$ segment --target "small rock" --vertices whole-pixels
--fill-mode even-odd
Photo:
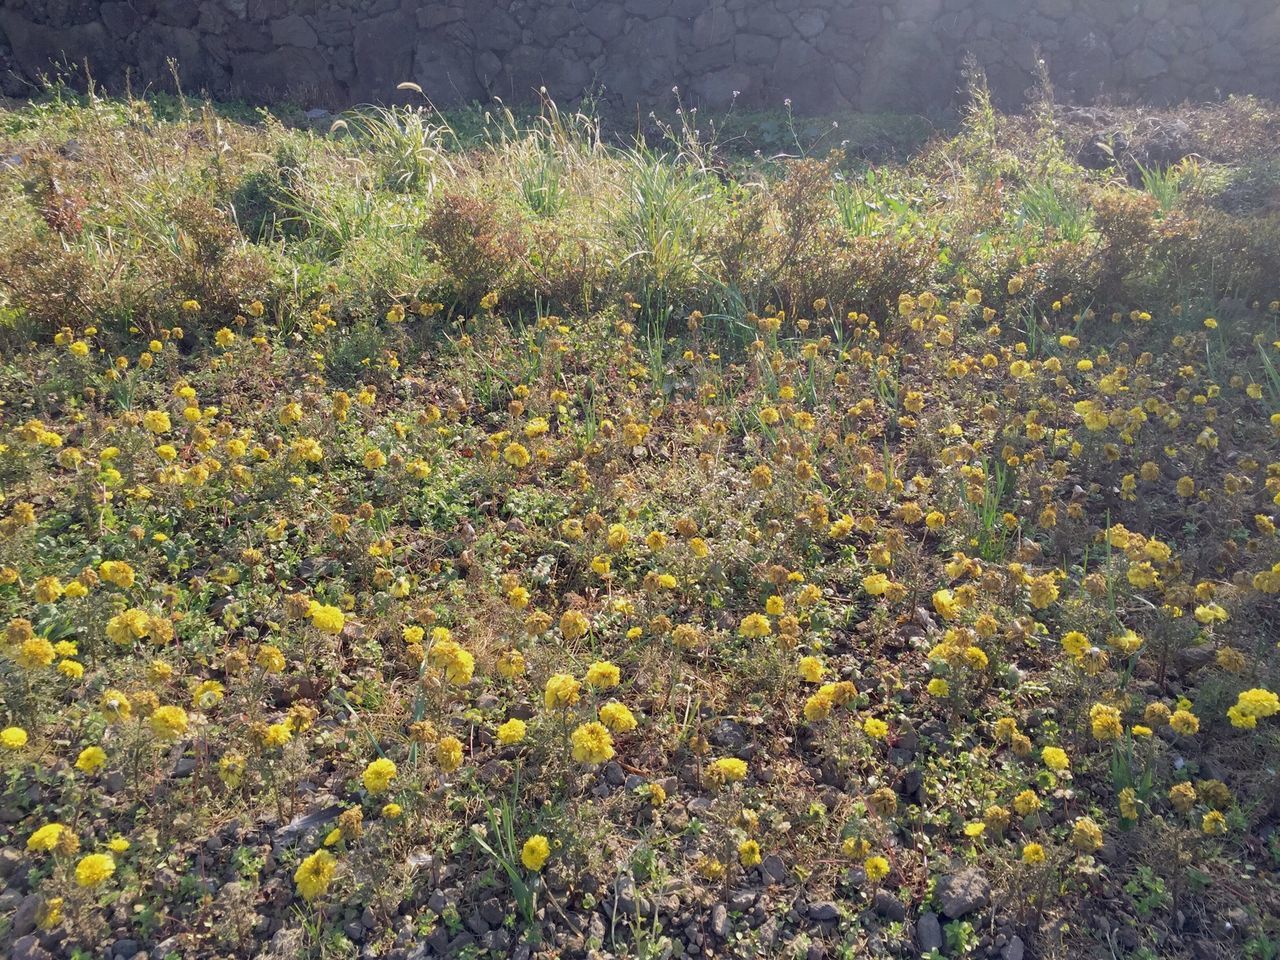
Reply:
[[[925,953],[935,950],[940,951],[944,941],[938,916],[932,912],[924,912],[918,919],[916,925],[916,938],[921,951]]]
[[[755,901],[755,893],[749,890],[739,890],[731,893],[729,897],[728,904],[730,910],[737,913],[745,912]]]
[[[457,956],[468,947],[476,943],[476,938],[470,933],[463,931],[449,943],[446,956]]]
[[[839,910],[835,903],[828,901],[821,901],[809,904],[807,912],[810,919],[820,923],[834,922],[839,919]]]
[[[906,913],[904,904],[888,890],[881,888],[876,890],[873,896],[873,909],[879,915],[895,922],[904,921]]]
[[[785,882],[787,875],[787,870],[785,864],[777,854],[770,854],[764,858],[760,866],[761,872],[767,882],[777,884]]]
[[[990,885],[984,874],[976,868],[968,868],[957,873],[944,876],[937,883],[936,894],[943,913],[949,919],[957,919],[984,907],[988,904],[990,897]]]
[[[12,960],[50,960],[51,954],[41,946],[34,935],[29,934],[16,940],[12,946]]]
[[[184,778],[190,776],[194,771],[197,765],[195,758],[183,757],[178,760],[172,772],[171,776],[175,778]]]
[[[14,848],[10,847],[6,847],[0,850],[0,879],[6,879],[13,875],[23,860],[22,854]]]
[[[116,942],[114,946],[114,951],[117,957],[131,959],[139,952],[139,947],[136,940],[128,939],[124,939]]]
[[[708,738],[713,745],[734,754],[746,745],[748,738],[747,733],[742,725],[726,718],[718,721],[709,733]]]
[[[711,919],[711,928],[714,935],[721,940],[727,940],[730,931],[727,907],[722,903],[718,903],[712,908]]]
[[[628,874],[621,874],[615,882],[614,887],[614,915],[634,916],[637,911],[634,882]]]
[[[1025,952],[1025,945],[1019,936],[1014,935],[1004,947],[1001,956],[1002,960],[1023,960]]]
[[[439,956],[446,956],[450,943],[449,933],[445,927],[441,925],[436,927],[426,938],[426,945],[431,952]]]
[[[41,897],[35,893],[23,897],[11,920],[10,929],[10,935],[20,937],[30,933],[35,929],[41,904]]]

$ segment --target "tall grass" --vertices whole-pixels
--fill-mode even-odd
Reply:
[[[347,118],[338,118],[330,128],[331,134],[343,129],[367,144],[385,187],[399,192],[432,192],[442,174],[454,171],[448,151],[456,146],[456,138],[450,125],[434,108],[427,106],[373,106],[356,111]],[[421,89],[411,84],[401,84],[403,88]]]
[[[615,172],[618,206],[611,223],[624,255],[618,265],[637,287],[635,291],[650,321],[665,325],[683,292],[698,286],[706,279],[707,252],[705,244],[717,192],[704,171],[676,162],[665,154],[656,154],[640,145],[625,153]]]

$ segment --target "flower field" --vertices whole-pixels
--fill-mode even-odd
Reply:
[[[977,86],[965,121],[873,167],[858,136],[784,117],[782,147],[679,114],[628,139],[546,102],[539,116],[370,109],[315,126],[180,100],[87,100],[61,92],[0,112],[0,617],[0,953],[17,958],[830,957],[1277,958],[1280,948],[1280,218],[1280,111],[1250,99],[1156,115],[1038,107],[1000,116]]]

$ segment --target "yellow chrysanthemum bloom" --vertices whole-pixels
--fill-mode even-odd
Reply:
[[[614,752],[611,734],[602,723],[591,721],[578,726],[571,735],[572,758],[579,763],[596,764],[606,762],[614,756]]]
[[[114,874],[116,867],[114,859],[110,854],[102,853],[95,853],[83,857],[77,864],[75,871],[77,885],[83,888],[94,888],[104,883]]]
[[[324,894],[327,890],[336,871],[337,859],[326,850],[318,850],[301,862],[294,874],[294,881],[300,895],[309,902]]]
[[[397,768],[395,763],[388,758],[380,757],[367,765],[362,775],[362,781],[365,788],[371,795],[377,795],[385,792],[389,789],[391,782],[397,775]]]
[[[551,851],[550,844],[546,836],[539,834],[535,834],[525,841],[521,850],[521,861],[525,868],[534,871],[540,871],[550,857]]]

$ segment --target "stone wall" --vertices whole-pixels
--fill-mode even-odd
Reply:
[[[734,99],[748,107],[777,107],[787,97],[801,113],[853,108],[944,112],[956,102],[967,53],[984,67],[999,102],[1015,104],[1034,82],[1037,58],[1043,58],[1062,99],[1087,100],[1102,95],[1162,102],[1212,98],[1235,91],[1280,96],[1280,3],[1275,0],[198,0],[0,0],[0,84],[8,95],[22,96],[58,62],[89,66],[95,80],[111,89],[173,86],[167,59],[174,58],[186,91],[333,107],[396,98],[396,83],[414,80],[440,105],[500,96],[509,101],[528,100],[541,85],[562,102],[601,87],[605,100],[628,109],[670,105],[673,85],[689,101],[720,108]]]

